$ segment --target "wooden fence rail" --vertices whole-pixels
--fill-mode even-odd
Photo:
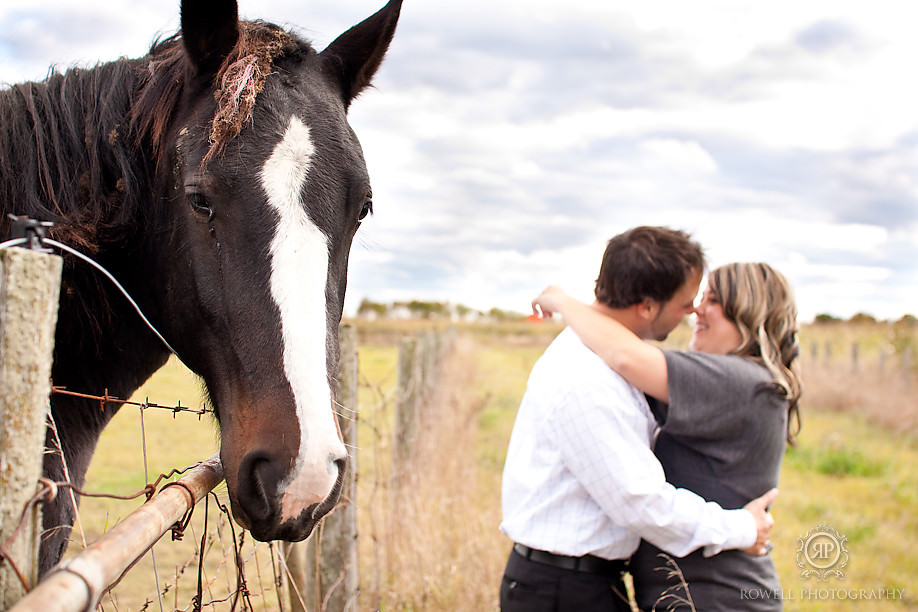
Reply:
[[[79,612],[96,607],[105,591],[168,531],[178,522],[223,479],[223,469],[218,456],[214,456],[191,470],[173,486],[167,485],[153,499],[136,510],[74,558],[64,563],[45,578],[38,586],[11,608],[9,612]]]

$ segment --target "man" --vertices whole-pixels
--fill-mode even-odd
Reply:
[[[560,334],[533,367],[510,440],[503,477],[501,530],[514,542],[501,585],[500,599],[502,612],[630,610],[621,575],[641,538],[678,557],[702,547],[707,555],[731,548],[744,549],[753,554],[763,554],[773,521],[765,509],[774,496],[763,496],[740,510],[725,510],[686,490],[669,486],[651,449],[655,423],[644,396],[612,370],[568,328]],[[705,264],[701,248],[684,233],[664,228],[639,227],[613,238],[607,246],[596,285],[594,308],[620,322],[642,339],[662,340],[692,310]]]

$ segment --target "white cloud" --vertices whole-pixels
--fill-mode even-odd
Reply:
[[[570,0],[502,0],[405,2],[396,39],[375,83],[351,108],[351,122],[361,139],[373,181],[376,212],[360,232],[351,257],[349,300],[440,299],[476,306],[527,309],[532,292],[557,281],[588,299],[606,239],[635,224],[657,224],[688,229],[707,246],[712,265],[737,260],[767,260],[793,278],[804,313],[830,312],[843,316],[866,310],[883,317],[915,312],[918,289],[918,88],[907,84],[918,46],[913,30],[918,6],[896,0],[819,0],[760,3],[743,0]],[[63,66],[144,54],[153,38],[178,27],[176,4],[7,0],[0,8],[0,80],[43,79],[51,62]],[[378,9],[384,0],[328,1],[242,0],[240,14],[294,25],[321,49],[341,31]]]

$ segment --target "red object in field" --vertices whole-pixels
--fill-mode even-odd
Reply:
[[[544,321],[543,317],[540,315],[536,314],[532,314],[527,317],[527,321],[540,323]]]

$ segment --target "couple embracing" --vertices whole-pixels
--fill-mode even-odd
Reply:
[[[786,279],[766,264],[730,264],[711,271],[698,307],[693,306],[706,265],[701,247],[682,231],[641,226],[611,239],[605,250],[592,304],[580,303],[556,287],[547,288],[532,304],[544,314],[561,313],[567,326],[534,365],[511,436],[503,476],[501,529],[513,542],[499,593],[502,612],[631,610],[621,575],[627,571],[633,576],[635,599],[643,610],[781,610],[780,599],[744,598],[743,593],[781,593],[768,541],[773,521],[767,509],[775,497],[781,460],[796,416],[801,384],[791,365],[799,351],[794,300]],[[688,313],[697,314],[689,351],[663,350],[647,340],[663,340]]]

